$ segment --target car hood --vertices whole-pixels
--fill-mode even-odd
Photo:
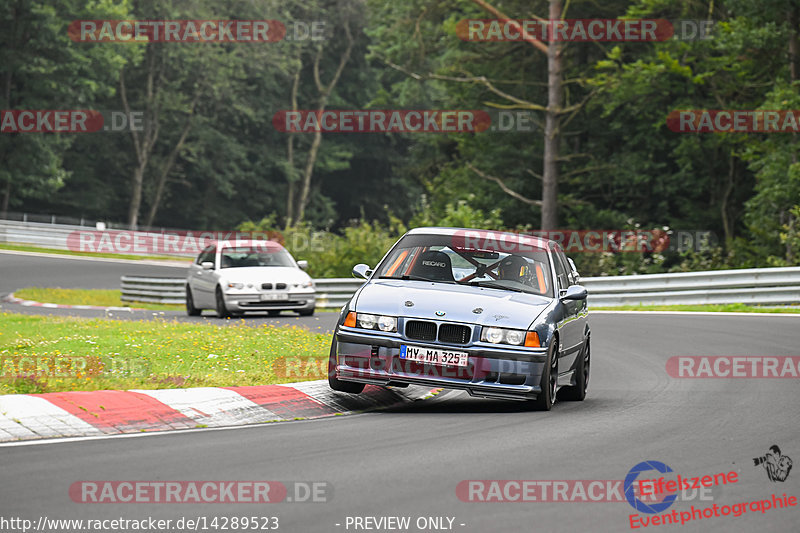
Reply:
[[[380,280],[368,283],[361,290],[356,303],[356,311],[360,312],[478,324],[511,328],[526,329],[553,300],[538,295],[469,286],[417,281],[393,280]],[[476,314],[473,310],[481,308],[482,312]],[[444,312],[444,316],[437,316],[436,312]],[[413,306],[406,306],[408,301],[413,302]]]
[[[307,273],[297,268],[291,267],[235,267],[235,268],[220,269],[220,279],[227,282],[254,283],[276,282],[291,283],[306,283],[310,278]]]

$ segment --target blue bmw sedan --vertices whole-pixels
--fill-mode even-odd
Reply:
[[[586,395],[590,370],[590,335],[585,288],[581,286],[574,264],[554,241],[521,234],[470,229],[442,228],[414,228],[399,239],[374,269],[364,263],[355,266],[352,273],[367,280],[342,309],[333,338],[328,365],[329,385],[336,391],[359,394],[366,384],[402,387],[412,384],[464,390],[474,397],[529,401],[534,409],[550,410],[557,399],[582,401]]]

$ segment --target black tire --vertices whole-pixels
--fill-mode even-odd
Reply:
[[[231,314],[227,309],[224,300],[221,288],[219,286],[216,288],[215,295],[216,305],[215,309],[217,314],[219,318],[230,318]]]
[[[357,394],[361,393],[365,389],[365,384],[361,383],[341,381],[335,377],[336,351],[336,341],[334,336],[331,345],[328,367],[328,378],[329,386],[336,391]]]
[[[583,401],[587,393],[591,362],[590,357],[590,339],[587,338],[586,345],[582,352],[582,356],[579,362],[576,366],[576,385],[563,388],[559,393],[559,398],[568,401]]]
[[[268,311],[267,312],[267,316],[271,317],[275,317],[280,315],[280,310],[270,310]]]
[[[534,410],[543,411],[550,411],[556,399],[558,372],[558,339],[554,336],[551,341],[541,378],[540,384],[542,391],[535,400],[531,401],[531,406]]]
[[[186,291],[186,311],[188,316],[200,316],[202,311],[194,306],[193,297],[190,289],[187,284]]]
[[[301,316],[313,316],[315,311],[315,308],[311,308],[310,310],[299,310],[298,313]]]

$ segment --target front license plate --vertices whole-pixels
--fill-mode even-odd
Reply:
[[[261,301],[274,301],[289,300],[289,293],[268,293],[266,294],[261,294],[260,297]]]
[[[399,358],[407,360],[440,365],[468,366],[468,354],[469,353],[416,346],[401,345]]]

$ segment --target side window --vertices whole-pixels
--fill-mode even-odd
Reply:
[[[552,258],[553,257],[559,289],[565,289],[569,287],[570,283],[568,273],[570,271],[562,258],[563,252],[557,249],[558,250],[553,250]]]
[[[580,277],[577,271],[577,269],[572,259],[565,256],[565,263],[568,267],[569,275],[568,273],[570,284],[573,285],[578,284],[580,280]]]
[[[558,255],[565,269],[567,274],[568,286],[575,284],[574,272],[572,266],[570,262],[562,250],[558,250]]]
[[[202,251],[196,260],[196,264],[200,265],[204,262],[208,261],[213,262],[215,253],[215,247],[212,245]]]

